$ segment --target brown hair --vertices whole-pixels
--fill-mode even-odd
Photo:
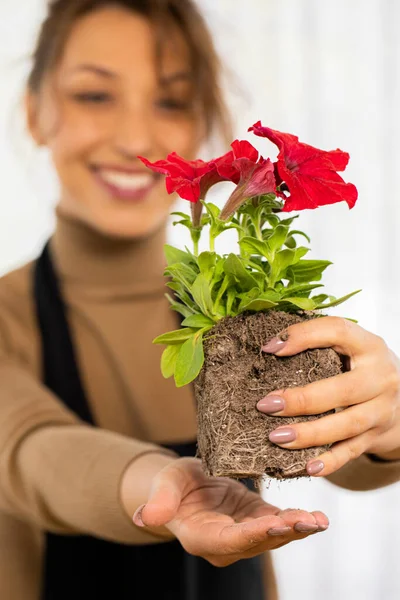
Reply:
[[[220,77],[221,67],[210,32],[203,18],[192,0],[50,0],[47,17],[42,25],[33,58],[33,66],[28,79],[28,88],[35,93],[39,91],[45,76],[57,63],[60,58],[72,27],[77,20],[98,9],[108,6],[117,6],[131,10],[151,20],[157,31],[157,55],[162,53],[162,40],[166,20],[179,27],[189,47],[197,93],[205,120],[208,136],[217,128],[224,141],[230,143],[230,121],[220,86]]]

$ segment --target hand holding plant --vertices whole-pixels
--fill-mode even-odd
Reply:
[[[178,387],[194,382],[198,404],[199,450],[207,474],[257,478],[265,473],[281,477],[304,475],[307,460],[320,454],[324,447],[289,451],[272,445],[267,437],[274,427],[273,418],[259,413],[256,408],[257,401],[272,390],[296,386],[340,373],[342,365],[339,355],[331,349],[311,350],[290,358],[280,359],[272,355],[260,355],[260,347],[291,324],[321,316],[320,311],[335,306],[351,297],[356,291],[338,299],[320,291],[323,271],[330,265],[330,261],[305,259],[310,247],[298,243],[310,243],[308,236],[294,227],[297,216],[285,216],[289,211],[315,208],[345,200],[351,209],[357,200],[357,190],[352,184],[344,182],[338,172],[345,169],[350,156],[339,150],[326,152],[302,143],[295,136],[274,131],[257,123],[251,129],[257,136],[266,137],[278,146],[279,154],[275,163],[263,158],[248,141],[234,141],[230,152],[212,161],[186,161],[175,154],[153,164],[142,159],[152,169],[165,174],[168,192],[175,192],[191,202],[191,216],[178,212],[179,223],[189,228],[193,242],[193,251],[166,246],[168,287],[172,290],[171,307],[183,316],[182,328],[159,336],[154,342],[167,345],[161,362],[164,377],[174,376]],[[208,189],[220,181],[231,181],[237,185],[222,210],[206,200]],[[215,252],[215,240],[228,229],[236,229],[238,237],[238,254],[220,255]],[[199,237],[207,226],[210,250],[198,254]],[[311,415],[300,419],[308,420],[317,418]]]

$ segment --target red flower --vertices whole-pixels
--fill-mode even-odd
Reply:
[[[182,158],[174,152],[168,155],[166,160],[160,160],[152,163],[147,159],[140,156],[138,157],[147,167],[156,172],[161,173],[166,175],[166,187],[169,194],[177,192],[180,197],[196,204],[200,198],[204,198],[210,187],[222,179],[218,174],[215,166],[210,162],[205,162],[201,160],[189,161]]]
[[[228,154],[213,161],[205,162],[201,160],[189,161],[184,159],[175,153],[169,154],[166,160],[160,160],[152,163],[146,158],[139,156],[138,158],[149,168],[155,171],[166,175],[166,188],[169,194],[176,192],[181,198],[188,200],[192,203],[191,208],[193,227],[200,227],[203,206],[199,201],[200,199],[204,200],[210,188],[217,183],[226,179],[218,173],[216,165],[231,160],[231,151]]]
[[[231,144],[232,150],[222,157],[213,161],[214,164],[220,176],[237,184],[239,183],[241,175],[239,163],[235,164],[235,160],[246,159],[253,165],[257,163],[259,155],[258,150],[251,145],[251,143],[246,140],[238,141],[240,140],[236,140]]]
[[[219,174],[232,181],[238,185],[228,200],[221,213],[220,218],[224,220],[230,217],[241,205],[246,200],[255,196],[271,193],[276,194],[276,185],[273,166],[270,160],[259,157],[259,153],[249,142],[236,140],[232,145],[232,150],[233,160],[226,159],[225,161],[216,165]]]
[[[285,182],[291,196],[285,198],[283,211],[287,212],[295,210],[313,209],[323,205],[333,204],[344,200],[351,209],[355,204],[358,196],[357,188],[351,183],[346,183],[336,171],[345,171],[350,155],[338,149],[333,151],[324,151],[298,141],[298,137],[290,134],[282,133],[263,126],[260,121],[248,129],[258,136],[267,138],[279,148],[278,160],[275,165],[278,183]]]

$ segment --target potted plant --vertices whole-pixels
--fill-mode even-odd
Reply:
[[[350,183],[345,183],[338,173],[346,168],[350,156],[340,150],[324,151],[300,142],[296,136],[275,131],[258,122],[248,130],[273,142],[280,149],[276,162],[263,158],[248,141],[233,141],[230,152],[212,161],[186,161],[174,153],[163,160],[152,163],[141,157],[147,167],[166,175],[167,190],[190,201],[191,214],[175,213],[179,223],[190,230],[193,248],[182,250],[169,245],[165,247],[167,285],[173,293],[168,296],[172,308],[182,316],[182,328],[159,336],[154,342],[166,345],[161,366],[164,377],[174,376],[177,387],[194,382],[198,420],[198,453],[209,475],[259,479],[264,475],[287,478],[306,475],[305,464],[327,449],[319,447],[299,450],[285,450],[271,443],[267,437],[276,426],[276,417],[261,414],[256,408],[257,401],[273,390],[297,386],[338,374],[342,371],[342,359],[332,348],[308,350],[292,357],[280,358],[262,351],[262,347],[291,324],[324,316],[322,311],[345,301],[358,291],[338,299],[320,291],[323,271],[332,263],[326,260],[310,260],[305,257],[309,250],[310,238],[295,227],[296,216],[286,214],[344,201],[352,208],[357,200],[357,189]],[[208,190],[216,183],[229,180],[237,185],[222,209],[206,200]],[[235,229],[238,236],[238,252],[220,256],[215,250],[215,240],[228,229]],[[199,253],[199,240],[204,228],[208,228],[209,250]],[[315,416],[279,418],[279,425],[319,418]]]

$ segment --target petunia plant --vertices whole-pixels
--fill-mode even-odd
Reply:
[[[181,250],[170,245],[165,246],[167,286],[173,291],[168,297],[172,307],[183,319],[181,328],[159,336],[154,343],[167,345],[162,357],[162,372],[165,377],[174,376],[177,387],[187,385],[198,376],[204,361],[203,341],[219,320],[245,313],[275,310],[290,312],[324,310],[342,303],[360,290],[339,298],[320,292],[323,271],[332,263],[326,260],[312,260],[305,258],[309,250],[310,238],[294,226],[299,215],[287,216],[289,212],[315,208],[344,201],[352,208],[357,201],[357,190],[353,184],[345,182],[338,173],[346,168],[350,156],[340,150],[324,151],[300,142],[296,136],[264,127],[259,121],[248,130],[256,135],[268,139],[278,147],[279,153],[276,162],[263,158],[255,147],[246,140],[233,142],[230,151],[218,158],[207,162],[201,160],[187,161],[173,153],[163,160],[152,163],[145,158],[139,157],[150,169],[166,175],[167,190],[190,202],[191,213],[173,213],[178,219],[174,222],[189,228],[194,249]],[[236,186],[222,209],[205,199],[211,186],[223,181],[232,181]],[[215,252],[215,240],[228,229],[235,229],[238,237],[238,253],[222,254]],[[199,241],[204,228],[208,228],[209,250],[199,253]]]

